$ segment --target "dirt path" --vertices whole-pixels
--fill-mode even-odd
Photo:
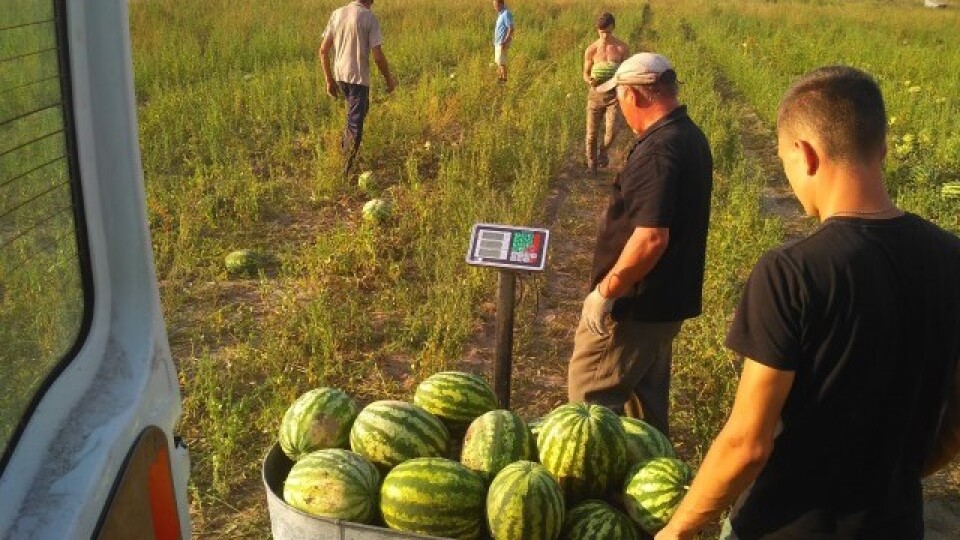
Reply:
[[[580,140],[574,143],[574,147],[553,183],[542,222],[535,225],[549,229],[551,234],[547,266],[543,274],[524,276],[518,283],[518,303],[516,311],[511,407],[525,418],[540,416],[566,401],[566,369],[583,298],[586,294],[597,228],[612,183],[628,148],[634,137],[622,123],[612,149],[610,167],[592,175],[585,173]],[[493,373],[495,308],[491,299],[486,307],[482,327],[468,349],[465,361],[469,369]]]

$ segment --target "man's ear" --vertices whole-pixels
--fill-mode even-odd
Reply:
[[[797,148],[802,152],[807,176],[814,176],[820,167],[821,158],[816,147],[806,140],[796,140],[794,143]]]

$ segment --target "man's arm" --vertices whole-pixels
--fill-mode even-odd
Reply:
[[[507,33],[501,43],[503,45],[508,45],[511,43],[514,32],[514,26],[513,22],[511,18],[507,27]]]
[[[625,42],[621,41],[620,44],[621,54],[620,61],[625,60],[630,57],[630,52],[629,45]]]
[[[372,48],[372,54],[379,70],[385,79],[387,92],[392,92],[398,83],[390,70],[388,62],[385,55],[382,50],[381,46],[378,45]]]
[[[689,491],[668,524],[656,535],[656,540],[692,539],[703,526],[718,517],[758,476],[772,451],[774,438],[782,409],[794,380],[794,372],[777,370],[747,358],[745,363],[730,416],[706,455]]]
[[[591,44],[585,51],[584,55],[583,70],[583,80],[592,86],[594,82],[591,73],[594,62],[593,59],[594,56],[595,44]]]
[[[960,452],[960,359],[954,369],[952,390],[948,397],[946,407],[932,452],[925,460],[922,475],[927,476],[934,473],[948,465]]]
[[[585,298],[580,318],[595,335],[603,336],[607,335],[606,317],[611,312],[615,299],[626,294],[637,283],[655,266],[666,249],[669,242],[669,228],[660,228],[638,227],[634,231],[621,252],[615,265],[590,293]]]
[[[330,58],[330,52],[333,46],[333,39],[328,33],[324,38],[319,49],[318,54],[321,62],[327,94],[336,99],[339,95],[339,90],[334,79]]]
[[[617,298],[628,293],[632,287],[645,277],[654,267],[667,248],[669,241],[669,228],[636,227],[631,235],[614,266],[601,281],[598,285],[597,289],[603,297],[610,299]]]

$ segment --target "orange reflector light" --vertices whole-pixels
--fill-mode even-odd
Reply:
[[[172,477],[167,447],[163,445],[159,450],[149,468],[148,479],[150,506],[156,540],[181,540],[181,534],[176,499],[172,482]]]

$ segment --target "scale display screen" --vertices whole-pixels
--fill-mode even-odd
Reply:
[[[478,223],[473,226],[466,262],[472,265],[535,271],[542,271],[545,265],[549,234],[549,230],[543,229],[505,225]]]

